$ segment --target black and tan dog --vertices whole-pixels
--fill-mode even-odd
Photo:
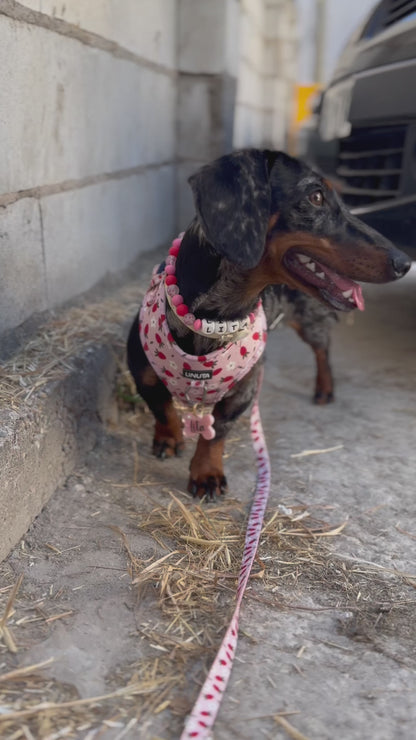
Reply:
[[[382,283],[395,280],[405,275],[410,266],[409,258],[378,233],[351,215],[329,183],[302,163],[281,152],[246,150],[225,156],[202,168],[190,178],[197,215],[184,234],[176,264],[176,280],[185,303],[195,317],[224,322],[243,319],[253,312],[261,297],[269,326],[281,309],[281,298],[295,299],[295,329],[315,350],[318,366],[316,392],[317,401],[331,400],[332,380],[327,357],[329,328],[333,309],[344,311],[363,307],[361,288],[355,281]],[[243,379],[236,383],[213,409],[215,438],[208,440],[200,436],[190,465],[189,492],[200,497],[207,495],[211,498],[225,492],[227,485],[223,470],[224,439],[232,424],[252,402],[256,387],[260,362]],[[148,404],[156,419],[153,452],[158,458],[180,454],[183,447],[181,421],[174,407],[171,394],[150,365],[140,341],[136,317],[131,330],[128,343],[128,363],[139,393]],[[206,355],[231,338],[221,339],[197,334],[179,318],[167,303],[166,316],[172,337],[182,350],[191,355]]]

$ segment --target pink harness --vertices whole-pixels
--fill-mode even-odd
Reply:
[[[191,355],[184,352],[175,342],[169,329],[166,318],[165,272],[157,273],[158,268],[154,268],[151,284],[143,300],[140,312],[139,328],[142,345],[149,362],[170,393],[183,404],[193,408],[196,404],[211,407],[218,403],[233,386],[246,375],[259,359],[264,351],[267,337],[267,327],[265,315],[261,302],[252,318],[247,334],[204,356]]]

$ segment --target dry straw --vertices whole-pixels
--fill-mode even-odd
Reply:
[[[58,380],[72,368],[72,363],[82,350],[92,344],[106,343],[113,346],[122,343],[122,325],[135,314],[140,298],[137,284],[129,284],[112,297],[94,302],[81,307],[75,307],[62,311],[42,325],[19,353],[2,363],[0,370],[0,407],[4,406],[11,410],[19,411],[23,403],[27,403],[33,395],[42,390],[47,383]]]
[[[87,737],[93,740],[96,733],[109,727],[119,728],[119,737],[149,721],[151,727],[166,710],[171,712],[169,724],[174,737],[178,735],[185,714],[189,711],[199,683],[219,644],[233,604],[245,533],[246,510],[239,502],[231,499],[218,505],[193,504],[181,494],[171,493],[163,506],[148,496],[151,511],[134,516],[139,529],[152,535],[159,550],[159,555],[146,561],[135,554],[126,535],[119,529],[113,528],[124,544],[133,585],[137,589],[138,607],[143,606],[144,621],[137,620],[138,640],[148,648],[146,657],[109,678],[109,693],[87,699],[79,699],[72,688],[46,678],[47,662],[0,672],[0,736],[12,740],[42,739],[55,740],[61,737]],[[395,610],[395,614],[414,605],[407,592],[416,586],[414,574],[390,572],[376,564],[337,556],[328,549],[328,537],[338,537],[346,523],[331,525],[315,516],[302,505],[282,505],[266,514],[259,551],[245,598],[278,609],[315,610],[301,601],[305,586],[325,594],[326,602],[315,609],[347,609],[365,623],[368,616],[374,622],[377,614]],[[19,580],[0,591],[4,604],[0,621],[4,650],[10,653],[11,646],[19,644]],[[290,738],[304,738],[282,713],[269,716]],[[65,619],[69,613],[43,614],[44,623],[50,623],[54,617]],[[13,636],[10,643],[5,638],[5,628]]]

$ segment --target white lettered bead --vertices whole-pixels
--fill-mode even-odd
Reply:
[[[202,329],[203,333],[209,335],[214,333],[215,331],[215,322],[210,320],[203,319],[202,322]]]
[[[238,331],[239,329],[240,322],[238,320],[235,320],[227,322],[228,326],[228,332],[230,333],[234,333]]]
[[[227,322],[225,321],[220,321],[215,323],[215,332],[219,334],[223,334],[226,333],[227,329]]]

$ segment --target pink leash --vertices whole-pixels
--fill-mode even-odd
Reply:
[[[185,725],[179,740],[188,740],[193,737],[201,740],[208,739],[216,718],[231,673],[238,637],[238,623],[240,607],[257,550],[270,488],[270,463],[259,412],[258,401],[263,378],[263,368],[260,375],[256,397],[252,409],[250,422],[253,445],[257,459],[257,479],[255,495],[249,516],[247,527],[242,561],[238,581],[236,606],[229,626],[208,675]]]

